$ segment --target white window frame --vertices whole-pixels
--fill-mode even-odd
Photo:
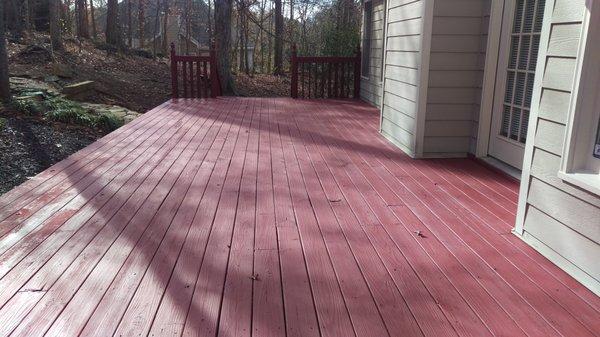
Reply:
[[[579,187],[600,196],[600,158],[593,157],[593,150],[597,135],[600,116],[600,45],[597,41],[600,37],[600,0],[586,0],[586,10],[584,18],[572,95],[560,171],[558,175],[561,179],[568,183]]]

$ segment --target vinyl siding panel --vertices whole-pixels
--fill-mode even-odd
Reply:
[[[547,45],[540,46],[547,49],[540,100],[534,107],[538,110],[537,120],[529,124],[536,127],[529,168],[530,176],[527,187],[519,198],[526,198],[523,226],[523,238],[541,252],[595,292],[600,294],[600,265],[597,260],[600,255],[600,197],[563,181],[558,177],[568,116],[583,15],[585,8],[584,0],[556,0],[551,19],[550,38]]]
[[[368,77],[361,77],[361,83],[360,98],[378,107],[381,105],[381,99],[382,79],[381,75],[383,62],[382,58],[384,45],[384,38],[385,6],[383,0],[373,2],[373,9],[371,39],[369,75]]]
[[[386,55],[385,63],[381,133],[387,138],[411,156],[415,156],[415,147],[416,117],[418,109],[420,68],[421,68],[421,52],[423,39],[422,32],[423,28],[424,0],[389,0],[387,12]]]
[[[424,157],[463,157],[475,149],[477,124],[481,94],[490,8],[490,0],[447,0],[434,2],[433,29],[427,103],[427,113],[425,125]]]

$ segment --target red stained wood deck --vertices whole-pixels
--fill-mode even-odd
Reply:
[[[378,110],[354,101],[221,98],[206,101],[192,100],[168,102],[45,171],[0,198],[0,336],[148,336],[371,336],[592,336],[600,334],[600,299],[510,233],[514,221],[519,185],[471,160],[411,160],[378,135]]]

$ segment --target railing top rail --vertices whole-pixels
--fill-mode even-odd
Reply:
[[[210,56],[192,55],[173,55],[173,61],[182,62],[210,62],[211,59]]]
[[[296,58],[298,63],[319,62],[324,62],[328,63],[339,62],[353,62],[356,60],[357,56],[338,57],[336,56],[297,56]]]

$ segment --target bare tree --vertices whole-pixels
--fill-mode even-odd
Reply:
[[[139,37],[139,48],[143,49],[145,45],[145,40],[144,42],[145,36],[144,37],[145,16],[145,1],[143,0],[139,0],[138,5],[138,22],[139,28],[138,26],[139,33],[138,31]]]
[[[5,17],[9,20],[8,24],[10,25],[11,31],[13,37],[19,39],[23,36],[23,20],[20,3],[15,0],[5,0],[5,6],[10,5],[10,11],[5,7],[4,9],[7,13],[11,13]]]
[[[164,16],[163,20],[162,41],[162,51],[164,55],[167,55],[169,51],[169,47],[168,34],[167,35],[168,30],[169,20],[168,22],[170,8],[169,10],[169,0],[164,0]],[[176,41],[171,41],[174,42]]]
[[[87,12],[87,0],[76,0],[75,4],[76,22],[76,32],[78,37],[83,38],[90,38],[89,32],[89,28]]]
[[[157,52],[157,37],[159,29],[159,21],[161,4],[160,0],[157,0],[156,7],[155,19],[153,37],[153,55],[156,56]]]
[[[213,31],[212,14],[213,10],[212,9],[213,0],[207,0],[208,4],[208,9],[207,13],[208,17],[208,32],[209,40],[212,40],[213,38]]]
[[[4,102],[10,102],[11,98],[9,81],[8,64],[8,60],[6,46],[5,30],[4,15],[4,6],[5,2],[0,0],[0,99]]]
[[[121,47],[122,45],[121,32],[120,30],[119,19],[118,0],[107,0],[107,14],[106,37],[106,42],[111,45]]]
[[[274,75],[283,75],[283,21],[282,4],[282,0],[274,0],[275,4],[275,32],[274,55]]]
[[[132,0],[127,0],[127,26],[128,30],[127,31],[128,45],[129,47],[133,47],[132,38],[133,40],[133,35],[132,14]]]
[[[214,12],[215,16],[215,36],[217,52],[217,58],[219,61],[219,72],[221,83],[223,93],[229,93],[233,92],[233,85],[231,76],[230,59],[231,26],[232,6],[232,0],[215,0]]]
[[[91,19],[92,35],[95,40],[97,37],[97,27],[95,17],[95,8],[93,2],[93,0],[90,0],[90,11]]]
[[[62,50],[63,48],[61,33],[60,22],[60,16],[61,18],[60,12],[61,0],[49,0],[49,23],[51,42],[53,50]]]

